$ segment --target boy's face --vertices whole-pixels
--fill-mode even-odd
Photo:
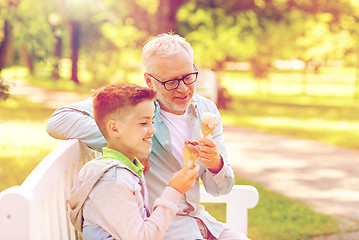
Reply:
[[[155,132],[155,128],[153,127],[154,111],[154,106],[153,101],[149,100],[145,100],[134,107],[130,107],[123,111],[120,111],[128,116],[123,119],[115,121],[118,129],[118,134],[114,135],[115,137],[112,138],[111,142],[108,142],[108,147],[116,150],[122,153],[132,161],[136,155],[141,154],[148,154],[151,152],[152,142],[152,138]]]

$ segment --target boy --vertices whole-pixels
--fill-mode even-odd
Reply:
[[[173,174],[172,178],[160,197],[154,202],[153,213],[149,216],[147,189],[143,174],[143,166],[135,156],[139,154],[147,154],[151,153],[152,139],[155,132],[152,122],[154,118],[154,99],[156,94],[154,90],[141,86],[125,84],[114,84],[101,89],[96,92],[93,102],[94,116],[96,123],[107,142],[107,147],[103,147],[103,157],[87,163],[81,170],[69,201],[71,209],[70,218],[76,229],[83,230],[83,239],[161,239],[171,223],[177,212],[177,204],[182,195],[192,187],[198,176],[199,166],[191,167],[192,161],[181,170]]]

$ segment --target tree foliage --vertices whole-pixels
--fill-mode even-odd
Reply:
[[[220,67],[223,61],[251,61],[254,77],[266,77],[274,58],[298,58],[322,61],[330,58],[335,59],[343,55],[351,44],[352,40],[345,29],[335,27],[341,19],[351,12],[350,2],[332,0],[326,1],[272,0],[273,1],[249,0],[242,1],[236,0],[223,1],[217,0],[206,1],[202,0],[192,0],[179,11],[178,16],[181,31],[186,33],[186,37],[191,40],[197,52],[198,62],[213,68]],[[338,40],[342,43],[340,47],[335,46]]]
[[[126,80],[127,72],[140,68],[140,52],[143,45],[150,37],[163,32],[174,31],[184,36],[193,45],[196,63],[202,66],[217,69],[221,69],[226,61],[246,61],[252,63],[253,76],[264,79],[273,65],[273,59],[283,59],[298,58],[307,61],[325,61],[329,59],[342,59],[351,64],[357,64],[359,57],[359,33],[357,29],[359,14],[359,6],[356,0],[179,0],[124,0],[120,1],[110,0],[69,0],[65,1],[57,0],[0,0],[0,65],[13,56],[23,56],[19,59],[31,69],[32,61],[38,62],[51,60],[55,68],[59,58],[72,58],[73,70],[79,66],[91,73],[93,81],[102,83]],[[54,27],[49,21],[49,16],[54,12],[61,15],[62,22]],[[63,47],[63,54],[55,49],[62,49],[59,40]],[[78,58],[81,64],[77,64]]]

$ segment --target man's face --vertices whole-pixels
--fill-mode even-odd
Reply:
[[[184,113],[188,107],[191,99],[192,99],[195,89],[195,83],[187,85],[186,86],[182,80],[179,85],[176,89],[170,90],[166,90],[162,84],[157,81],[153,79],[146,73],[145,74],[146,82],[149,87],[153,89],[157,92],[156,98],[160,105],[161,109],[171,113],[180,115]],[[162,82],[174,79],[178,79],[190,73],[195,72],[193,65],[193,61],[189,54],[184,50],[174,56],[166,57],[158,57],[155,61],[155,71],[150,73],[150,74]]]

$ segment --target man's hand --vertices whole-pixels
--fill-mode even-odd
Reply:
[[[204,137],[199,138],[199,147],[198,147],[200,151],[198,160],[204,164],[211,172],[216,174],[217,173],[222,169],[223,165],[223,160],[219,153],[217,149],[216,144],[213,140],[212,135],[208,135],[207,137],[203,138]]]
[[[144,172],[143,170],[144,175],[149,171],[150,167],[150,165],[149,154],[139,154],[136,156],[137,158],[141,163],[144,167]]]

